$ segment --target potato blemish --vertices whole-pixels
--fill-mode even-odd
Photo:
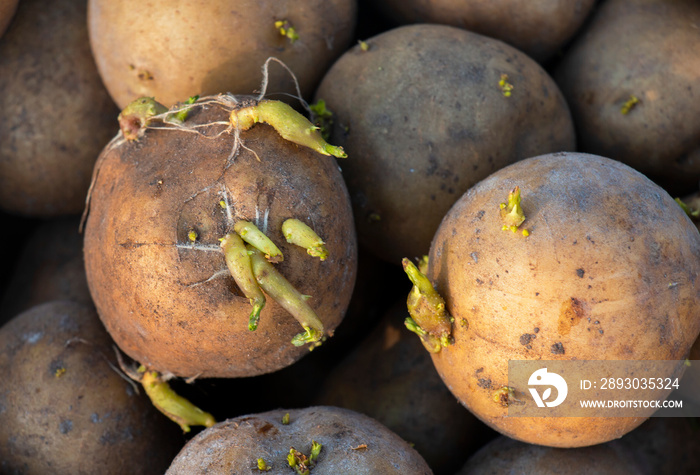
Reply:
[[[569,298],[571,299],[565,301],[562,305],[558,322],[558,333],[563,336],[569,335],[572,327],[578,325],[584,315],[584,309],[581,301],[573,297]]]

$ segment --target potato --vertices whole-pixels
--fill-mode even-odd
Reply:
[[[14,214],[44,218],[80,214],[83,209],[93,167],[97,156],[115,132],[113,122],[118,112],[101,81],[89,48],[86,20],[86,1],[60,0],[50,1],[26,0],[21,2],[10,29],[0,40],[0,107],[4,115],[0,125],[0,208]]]
[[[464,466],[456,475],[471,475],[501,473],[536,474],[626,474],[650,475],[667,474],[689,474],[696,473],[698,464],[697,440],[691,419],[669,417],[654,417],[620,439],[596,446],[571,449],[554,448],[522,443],[502,436],[486,445],[468,460]]]
[[[2,36],[8,27],[16,11],[18,3],[18,0],[0,0],[0,37]]]
[[[501,40],[521,50],[534,59],[541,62],[550,58],[576,33],[593,8],[596,0],[578,0],[572,5],[571,1],[552,0],[399,0],[381,0],[375,3],[391,18],[401,23],[435,23],[455,26]]]
[[[351,159],[340,163],[351,196],[360,243],[379,257],[398,265],[404,256],[417,257],[426,254],[442,217],[468,188],[498,169],[531,155],[575,149],[574,131],[568,108],[555,83],[541,67],[526,55],[499,41],[449,26],[424,24],[395,28],[366,41],[367,50],[359,45],[345,53],[326,74],[316,94],[316,99],[323,99],[331,114],[330,142],[344,147]]]
[[[483,443],[483,439],[494,434],[461,406],[444,384],[433,366],[430,356],[424,350],[419,340],[405,328],[403,322],[408,315],[404,298],[391,307],[381,318],[378,326],[350,353],[335,366],[323,383],[315,403],[321,405],[341,407],[359,412],[375,419],[412,444],[436,474],[452,474],[463,463],[464,454],[472,452]]]
[[[693,0],[610,0],[601,3],[589,23],[569,48],[553,73],[570,106],[579,139],[579,151],[600,155],[621,161],[640,171],[667,189],[672,195],[680,196],[696,190],[700,175],[700,107],[691,106],[700,78],[700,30],[700,3]]]
[[[41,303],[53,300],[70,300],[92,306],[92,300],[88,288],[83,258],[83,237],[79,230],[79,216],[71,216],[38,222],[22,238],[22,248],[19,253],[15,252],[15,263],[10,274],[11,278],[7,287],[0,287],[3,293],[0,303],[0,325],[23,311]]]
[[[700,235],[678,204],[663,190],[641,174],[619,162],[602,157],[578,153],[561,153],[529,158],[498,171],[469,190],[446,215],[432,243],[427,274],[445,300],[447,312],[455,319],[452,328],[454,343],[433,354],[433,362],[451,391],[479,418],[502,433],[521,441],[556,447],[573,447],[597,444],[620,437],[644,421],[642,417],[507,417],[510,394],[496,399],[499,389],[508,387],[508,360],[684,360],[700,331]],[[499,205],[516,185],[520,190],[525,220],[515,232],[505,229]],[[526,387],[514,387],[513,397],[521,400],[528,392]]]
[[[501,435],[482,448],[468,460],[466,464],[454,475],[483,475],[501,473],[516,473],[522,475],[579,475],[595,473],[601,475],[640,475],[644,473],[640,464],[633,456],[631,451],[605,444],[573,449],[555,448],[523,443]]]
[[[99,315],[119,347],[133,359],[158,372],[191,378],[256,376],[286,367],[310,351],[301,338],[311,336],[311,348],[323,334],[330,336],[344,316],[355,283],[357,247],[348,195],[335,161],[311,149],[283,139],[275,129],[264,122],[242,131],[229,124],[231,112],[258,111],[251,101],[234,104],[231,96],[200,99],[192,108],[185,122],[155,122],[139,131],[135,140],[127,140],[122,133],[105,149],[98,162],[85,230],[85,259],[88,284]],[[253,300],[228,269],[220,240],[238,235],[238,225],[254,223],[282,252],[283,260],[250,281],[257,290],[261,277],[281,275],[297,290],[275,296],[263,285],[267,297],[256,331],[249,330],[254,311]],[[326,260],[309,255],[305,248],[289,243],[281,230],[286,220],[293,218],[303,221],[325,241]],[[315,312],[316,323],[300,323],[287,308],[291,303]],[[315,137],[308,128],[301,131],[302,137]]]
[[[189,441],[173,461],[166,474],[171,475],[199,473],[227,473],[248,474],[265,473],[265,467],[269,468],[271,473],[304,473],[298,464],[296,472],[287,459],[292,451],[300,452],[299,457],[311,458],[314,445],[319,451],[310,471],[314,475],[349,474],[363,475],[388,474],[433,474],[422,458],[409,444],[377,421],[354,411],[331,407],[318,406],[300,409],[285,410],[281,409],[229,419],[203,431]],[[288,413],[289,423],[282,422]]]
[[[261,69],[268,57],[275,57],[284,62],[296,76],[303,97],[310,97],[326,69],[348,47],[353,35],[356,19],[356,0],[291,0],[264,2],[222,0],[189,2],[143,2],[104,0],[89,0],[88,21],[91,46],[103,81],[117,104],[122,108],[140,96],[154,96],[163,104],[170,106],[191,96],[222,93],[251,94],[259,87],[262,78]],[[267,92],[297,94],[291,75],[278,65],[271,65]],[[281,35],[280,28],[284,28],[290,36]]]
[[[20,314],[0,329],[0,367],[3,377],[0,386],[0,472],[30,474],[63,473],[67,474],[118,473],[145,474],[162,473],[185,442],[178,428],[157,411],[143,393],[136,394],[133,387],[115,370],[117,364],[112,341],[101,324],[93,308],[69,301],[52,301],[34,307]]]

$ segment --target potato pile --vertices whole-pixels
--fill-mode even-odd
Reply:
[[[0,301],[0,473],[63,473],[416,474],[457,475],[487,473],[698,473],[698,418],[622,417],[515,416],[508,411],[535,403],[527,386],[510,383],[509,362],[672,361],[700,364],[700,54],[700,3],[694,0],[429,0],[331,0],[144,2],[113,0],[0,0],[0,219],[5,234]],[[700,387],[684,401],[700,414]]]

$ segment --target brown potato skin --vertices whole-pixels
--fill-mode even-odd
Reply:
[[[402,23],[435,23],[455,26],[501,40],[521,50],[537,61],[542,62],[553,56],[578,30],[593,8],[595,0],[518,0],[381,0],[375,3],[392,18]]]
[[[618,162],[588,154],[564,153],[531,158],[501,170],[472,188],[453,207],[443,221],[431,247],[429,273],[455,321],[453,328],[455,343],[433,355],[433,361],[449,388],[475,415],[505,435],[527,442],[557,447],[577,447],[600,443],[620,437],[644,421],[640,418],[507,417],[507,408],[491,399],[494,391],[508,385],[508,360],[536,359],[551,360],[683,360],[700,331],[700,278],[700,235],[682,210],[666,192],[639,173]],[[520,186],[529,237],[502,230],[499,205],[514,186]],[[533,333],[534,328],[539,329],[528,347],[521,342],[521,335]],[[557,344],[563,346],[563,354],[552,347]],[[527,388],[514,388],[518,392],[527,394]]]
[[[357,248],[348,195],[335,160],[282,139],[272,127],[260,123],[240,135],[244,146],[227,169],[227,159],[234,147],[234,134],[225,133],[216,139],[170,130],[148,130],[139,141],[106,147],[100,160],[85,231],[85,259],[88,285],[102,320],[120,348],[135,360],[155,370],[185,377],[241,377],[268,373],[287,366],[309,352],[308,347],[294,347],[290,340],[303,329],[299,323],[269,297],[255,332],[248,331],[248,317],[252,308],[228,273],[218,241],[229,231],[226,214],[220,205],[222,188],[229,190],[234,218],[257,222],[261,230],[267,218],[267,234],[282,251],[285,259],[275,267],[303,294],[312,296],[309,302],[330,335],[343,318],[355,283]],[[289,217],[304,220],[325,240],[330,256],[323,262],[306,254],[306,249],[287,243],[281,232],[281,223]],[[228,120],[228,114],[215,106],[191,114],[192,124]],[[211,246],[213,252],[191,250],[188,232],[197,231],[197,245]]]
[[[103,0],[90,0],[88,7],[88,24],[92,49],[103,81],[120,109],[140,96],[154,96],[161,103],[170,106],[191,96],[224,93],[251,94],[260,89],[263,63],[271,56],[280,59],[291,69],[298,81],[303,97],[310,98],[324,71],[349,45],[354,31],[356,14],[356,0],[203,0],[174,3],[170,1],[138,2]],[[277,64],[272,64],[267,92],[297,94],[290,74]],[[293,43],[279,33],[273,24],[278,20],[287,20],[294,26],[300,38]]]
[[[0,386],[0,472],[30,474],[64,473],[68,474],[121,473],[144,474],[162,473],[185,441],[180,428],[157,411],[142,391],[139,396],[114,368],[117,364],[112,342],[93,308],[69,301],[52,301],[34,307],[18,315],[0,329],[0,370],[3,376]]]
[[[81,214],[94,164],[101,150],[116,132],[114,124],[118,111],[101,81],[90,50],[86,22],[86,1],[60,0],[53,1],[27,0],[21,2],[11,26],[0,42],[0,108],[4,117],[0,123],[0,208],[14,214],[43,218]]]
[[[315,475],[352,474],[360,475],[395,474],[429,475],[433,473],[420,455],[405,441],[374,419],[350,410],[326,406],[314,406],[306,408],[285,410],[281,409],[229,419],[201,432],[185,445],[167,471],[167,475],[188,475],[194,473],[224,473],[251,474],[262,473],[257,468],[257,459],[262,458],[273,467],[271,473],[296,473],[288,466],[287,457],[291,446],[309,456],[312,440],[323,445],[315,467],[310,472]],[[286,425],[282,424],[282,419],[288,412],[291,422]]]
[[[413,25],[396,28],[367,40],[368,52],[357,46],[345,53],[326,74],[316,94],[316,99],[324,99],[334,115],[331,142],[344,147],[350,158],[340,163],[352,199],[359,241],[377,256],[398,265],[403,257],[416,258],[428,253],[431,240],[442,218],[459,196],[478,181],[504,166],[529,156],[575,148],[574,130],[567,106],[555,83],[539,65],[521,52],[499,41],[457,28],[443,25]],[[498,83],[505,72],[514,87],[511,97],[505,97]]]
[[[573,42],[552,73],[570,105],[577,131],[580,151],[604,156],[624,162],[643,173],[664,187],[675,197],[696,191],[700,173],[700,108],[695,105],[700,79],[700,34],[696,26],[700,24],[700,3],[692,0],[665,1],[653,0],[609,0],[600,4],[590,21]],[[640,100],[626,115],[620,111],[632,94]]]

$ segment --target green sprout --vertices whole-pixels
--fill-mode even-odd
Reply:
[[[245,296],[249,299],[253,309],[249,317],[249,330],[254,331],[257,329],[261,311],[266,303],[265,297],[254,275],[250,256],[243,240],[239,235],[234,232],[226,235],[220,242],[220,246],[223,250],[227,266],[234,280]]]
[[[216,423],[214,417],[210,414],[201,410],[190,402],[173,391],[167,382],[163,380],[157,372],[148,370],[142,365],[137,371],[142,375],[140,381],[146,393],[156,408],[170,419],[178,424],[185,433],[190,432],[190,425],[210,427]]]
[[[432,353],[438,353],[442,347],[447,347],[453,343],[452,332],[452,324],[454,319],[447,313],[444,299],[439,294],[429,280],[408,258],[404,258],[402,262],[404,270],[413,284],[407,300],[407,306],[410,316],[404,321],[406,328],[417,334],[426,349]]]
[[[263,255],[258,249],[248,245],[247,248],[251,257],[253,272],[257,281],[262,289],[274,300],[294,317],[302,326],[305,331],[295,336],[291,342],[296,346],[300,346],[309,342],[314,347],[320,344],[324,335],[324,325],[307,302],[308,296],[302,295]]]
[[[299,35],[296,32],[295,28],[291,25],[289,21],[285,20],[279,20],[275,21],[274,25],[281,35],[289,39],[292,44],[299,39]]]
[[[500,214],[503,221],[503,229],[515,232],[520,225],[524,222],[526,218],[521,206],[521,196],[519,187],[517,186],[509,192],[507,202],[499,204],[500,210]]]
[[[257,469],[260,471],[268,471],[272,469],[273,468],[269,465],[267,463],[263,458],[258,458],[257,461]]]
[[[308,254],[313,257],[318,257],[322,262],[328,257],[328,251],[325,246],[325,242],[317,235],[315,231],[303,222],[295,218],[291,218],[284,221],[282,225],[282,233],[288,242],[306,249]]]
[[[234,231],[239,234],[242,239],[247,243],[264,253],[267,260],[276,263],[283,261],[283,254],[275,244],[260,230],[252,222],[241,220],[234,224]]]
[[[315,465],[323,445],[313,440],[310,455],[307,457],[306,455],[292,447],[287,456],[287,460],[290,467],[295,469],[296,473],[299,475],[308,475]]]
[[[677,197],[675,200],[683,210],[686,214],[686,215],[692,219],[696,219],[700,218],[700,209],[692,209],[684,202],[679,198]]]
[[[185,122],[191,108],[190,105],[194,104],[199,97],[200,96],[196,95],[188,98],[185,102],[176,104],[178,111],[168,115],[167,117],[167,121],[181,123]]]
[[[508,75],[504,73],[500,75],[500,79],[498,84],[504,96],[506,97],[510,97],[512,93],[513,88],[512,84],[508,82]]]
[[[159,103],[152,97],[140,97],[129,104],[121,111],[118,117],[119,126],[122,133],[125,138],[130,141],[135,141],[143,134],[143,130],[151,123],[153,117],[169,111],[165,106]]]
[[[630,98],[625,102],[621,108],[621,112],[623,115],[627,115],[640,101],[639,100],[636,96],[630,94]]]
[[[313,121],[319,128],[322,138],[327,141],[329,140],[332,129],[333,121],[333,114],[326,106],[324,99],[319,99],[316,103],[310,105],[309,108],[311,112]]]
[[[343,158],[348,157],[341,147],[329,145],[324,139],[316,126],[289,105],[280,101],[272,100],[262,100],[251,105],[245,105],[232,111],[230,117],[230,123],[232,127],[236,127],[242,130],[247,130],[257,123],[265,123],[273,127],[284,139],[309,148],[321,154]]]

